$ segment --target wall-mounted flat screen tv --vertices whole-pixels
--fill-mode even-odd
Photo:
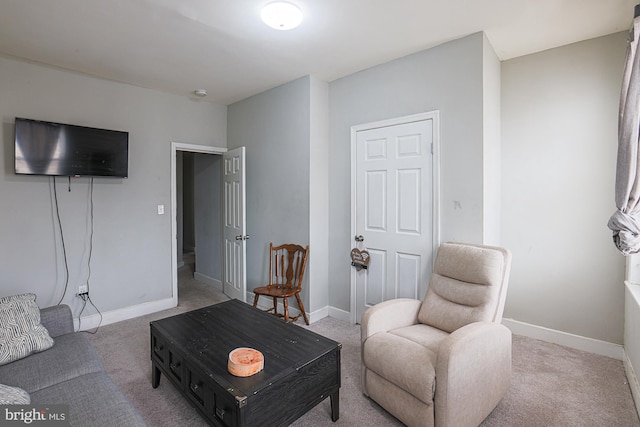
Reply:
[[[128,177],[128,132],[94,128],[35,120],[16,117],[15,122],[15,173],[32,175],[73,176],[104,176],[124,178]]]

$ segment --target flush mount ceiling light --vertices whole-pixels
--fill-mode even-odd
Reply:
[[[261,12],[261,18],[266,25],[278,30],[289,30],[299,26],[303,19],[302,11],[295,5],[291,3],[278,1],[270,3],[264,6]]]

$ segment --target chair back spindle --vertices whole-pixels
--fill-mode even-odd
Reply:
[[[274,247],[271,243],[270,248],[271,259],[270,257],[270,286],[282,286],[300,290],[301,289],[306,267],[308,249],[298,245],[287,244]]]

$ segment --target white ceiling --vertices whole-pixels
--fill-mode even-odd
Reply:
[[[302,8],[305,19],[299,28],[289,31],[272,30],[259,20],[260,7],[272,0],[0,0],[0,54],[29,60],[108,79],[187,96],[193,96],[193,90],[202,88],[209,92],[208,100],[226,105],[305,75],[314,75],[323,80],[330,81],[366,68],[480,31],[485,31],[499,58],[504,60],[591,38],[630,29],[636,0],[288,0]]]

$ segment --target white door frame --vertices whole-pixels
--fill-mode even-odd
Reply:
[[[171,235],[171,259],[172,281],[172,298],[174,307],[178,305],[177,247],[177,211],[176,172],[176,163],[177,151],[221,155],[227,152],[227,148],[198,145],[185,143],[171,142],[171,216],[172,214],[171,222],[172,226]]]
[[[351,229],[350,242],[354,243],[354,237],[356,233],[356,183],[357,161],[356,153],[357,147],[357,133],[361,131],[410,123],[419,121],[432,120],[433,124],[432,163],[432,212],[433,260],[435,260],[435,255],[440,244],[440,145],[439,122],[439,110],[422,113],[353,126],[351,128]],[[356,270],[352,268],[350,284],[350,297],[351,323],[357,323],[356,314]]]

